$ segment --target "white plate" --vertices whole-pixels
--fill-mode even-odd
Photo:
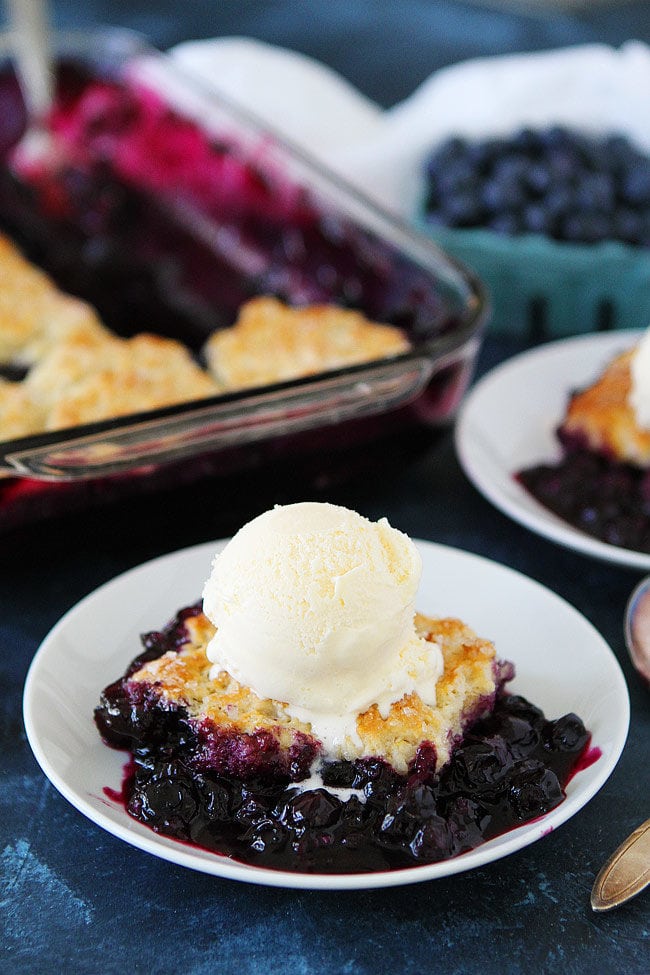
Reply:
[[[559,460],[562,453],[554,432],[563,417],[571,392],[591,384],[614,356],[634,344],[643,332],[631,331],[584,335],[547,344],[516,356],[491,371],[472,389],[461,409],[456,427],[456,449],[464,471],[480,492],[504,513],[533,531],[566,547],[600,559],[643,570],[650,570],[650,554],[618,547],[594,538],[567,523],[537,502],[514,478],[515,473],[527,467]]]
[[[516,663],[518,674],[512,686],[544,709],[549,718],[575,710],[592,732],[592,743],[603,752],[595,763],[572,778],[564,803],[540,819],[503,835],[462,856],[436,864],[394,871],[334,876],[290,873],[250,866],[162,837],[129,817],[122,806],[106,797],[105,786],[119,791],[125,755],[103,745],[91,718],[102,688],[120,676],[140,648],[138,634],[161,626],[182,606],[195,601],[210,570],[211,559],[219,543],[204,544],[159,558],[119,576],[81,601],[62,618],[43,642],[30,668],[24,692],[24,716],[28,739],[39,764],[52,783],[75,807],[100,826],[134,846],[172,862],[216,876],[274,886],[335,889],[389,886],[438,878],[486,864],[538,840],[573,815],[595,794],[611,773],[624,746],[629,720],[629,700],[625,682],[615,656],[593,626],[566,602],[528,577],[479,557],[432,543],[418,542],[424,565],[418,605],[424,613],[460,616],[480,634],[495,641],[499,655]]]

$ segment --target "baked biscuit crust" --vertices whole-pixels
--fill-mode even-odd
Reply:
[[[220,391],[209,375],[194,362],[188,350],[178,342],[152,334],[142,333],[130,339],[109,338],[102,342],[75,341],[63,343],[32,370],[24,381],[25,387],[31,397],[45,412],[45,429],[54,430],[216,395]]]
[[[39,361],[60,342],[69,339],[87,339],[107,337],[109,334],[90,305],[59,290],[48,276],[28,261],[8,238],[0,234],[0,363],[26,368]]]
[[[632,407],[629,402],[631,386],[631,372],[630,368],[634,350],[629,350],[614,358],[594,384],[572,396],[559,432],[560,438],[564,440],[576,440],[589,449],[621,463],[628,463],[641,467],[650,467],[650,431],[639,427]]]
[[[368,321],[361,313],[326,304],[294,309],[271,297],[254,298],[243,306],[235,326],[212,334],[203,351],[210,371],[200,367],[181,343],[146,332],[123,340],[105,328],[89,305],[58,290],[46,274],[26,260],[10,240],[0,234],[0,363],[30,370],[21,383],[4,383],[0,396],[0,440],[63,429],[213,396],[225,391],[265,385],[406,352],[411,347],[400,329]]]
[[[188,350],[180,343],[151,334],[143,333],[127,340],[112,336],[101,337],[85,334],[69,337],[52,348],[21,382],[0,381],[0,441],[48,431],[54,431],[115,417],[125,416],[179,403],[194,401],[217,395],[220,389],[206,371],[194,362]]]
[[[179,342],[153,334],[141,333],[130,339],[121,339],[103,326],[93,309],[85,303],[60,291],[45,273],[26,260],[9,239],[0,234],[0,363],[30,370],[21,382],[0,381],[0,440],[9,440],[32,434],[56,430],[217,395],[221,390],[211,376],[194,361],[188,349]]]
[[[357,719],[358,741],[346,740],[336,758],[383,757],[400,773],[406,773],[422,741],[431,742],[435,747],[438,769],[446,763],[468,724],[490,711],[498,686],[498,668],[493,644],[479,637],[460,620],[433,618],[417,615],[414,621],[418,635],[440,645],[444,660],[444,672],[437,686],[437,706],[429,707],[413,692],[394,704],[385,719],[374,705]],[[150,687],[164,708],[176,705],[185,708],[192,720],[215,729],[217,735],[250,736],[263,732],[272,736],[281,750],[287,750],[297,741],[313,737],[310,725],[290,716],[283,702],[260,698],[250,689],[223,672],[214,681],[209,678],[211,666],[205,648],[216,630],[201,612],[184,622],[190,639],[179,651],[171,651],[145,664],[129,677],[130,682]]]
[[[10,440],[31,435],[43,431],[44,419],[43,413],[31,399],[22,382],[13,382],[0,379],[0,440]]]
[[[248,301],[241,309],[237,321],[232,327],[213,333],[204,347],[205,360],[215,379],[230,390],[266,385],[407,352],[410,346],[403,332],[395,327],[370,321],[361,313],[331,305],[315,305],[298,308],[290,307],[272,297],[260,297]]]

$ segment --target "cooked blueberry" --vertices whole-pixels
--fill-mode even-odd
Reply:
[[[453,846],[453,840],[449,825],[445,820],[437,816],[428,820],[416,833],[409,846],[411,852],[415,860],[424,860],[428,862],[434,862],[448,858],[452,854]]]
[[[433,787],[416,781],[414,785],[409,784],[404,793],[405,801],[408,805],[409,809],[422,820],[427,820],[436,816],[438,811],[436,793]]]
[[[464,852],[473,849],[481,843],[488,834],[487,830],[491,817],[477,801],[466,796],[455,796],[446,808],[446,814],[456,853]]]
[[[399,797],[392,797],[387,804],[385,814],[381,822],[379,834],[380,841],[385,845],[395,848],[404,848],[409,846],[420,825],[418,820],[405,802]]]
[[[340,813],[341,803],[335,796],[323,789],[317,789],[299,794],[293,798],[285,805],[280,817],[280,821],[290,826],[295,827],[315,826],[320,827],[329,825],[336,820]]]
[[[139,819],[158,831],[169,832],[173,835],[181,837],[188,837],[190,824],[198,809],[197,798],[192,780],[185,770],[171,763],[162,766],[152,775],[140,782],[136,781],[136,785],[129,801],[128,808]]]
[[[340,816],[341,825],[345,832],[354,831],[362,827],[364,823],[376,818],[376,814],[369,813],[368,807],[355,796],[353,796],[342,804]]]
[[[197,615],[201,612],[201,604],[197,603],[180,611],[162,631],[152,631],[141,635],[141,641],[145,652],[136,658],[129,669],[131,673],[138,669],[147,661],[157,658],[170,651],[178,651],[190,638],[185,624],[187,619]]]
[[[277,825],[268,821],[264,821],[248,832],[243,838],[247,846],[256,853],[267,853],[276,852],[282,848],[286,842],[286,833]]]
[[[545,737],[547,747],[559,751],[580,754],[588,740],[589,736],[582,721],[577,715],[570,713],[555,721],[549,723]]]
[[[244,800],[238,807],[233,818],[238,822],[247,825],[255,825],[267,821],[269,814],[269,805],[263,798],[250,793],[245,796]]]
[[[195,779],[201,798],[202,804],[209,820],[216,821],[226,821],[229,817],[231,802],[231,792],[223,783],[209,779],[198,774]]]
[[[400,778],[387,762],[381,759],[362,759],[354,763],[356,773],[353,782],[353,787],[363,790],[366,796],[380,799],[394,790]]]
[[[519,821],[523,822],[550,810],[559,804],[563,798],[563,793],[557,777],[553,771],[544,767],[541,763],[529,762],[518,773],[514,778],[510,791],[510,798],[515,816]]]
[[[542,710],[520,695],[514,695],[507,694],[501,699],[498,713],[502,712],[510,716],[514,715],[528,722],[535,727],[541,728],[545,720]]]
[[[501,732],[509,750],[514,757],[519,758],[532,754],[537,748],[540,742],[540,733],[529,721],[515,716],[508,716],[504,721],[501,727]]]
[[[324,785],[335,788],[350,788],[354,787],[357,771],[355,764],[351,762],[339,761],[341,762],[328,762],[323,765],[321,772]]]

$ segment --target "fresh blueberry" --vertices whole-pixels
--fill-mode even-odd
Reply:
[[[525,228],[524,222],[521,216],[516,212],[505,211],[491,216],[486,224],[489,229],[499,234],[506,236],[515,236],[523,232]]]
[[[514,235],[524,232],[542,233],[552,239],[591,244],[607,239],[615,239],[638,246],[650,246],[650,162],[624,136],[613,134],[599,139],[561,126],[553,126],[543,130],[524,129],[510,137],[472,141],[455,139],[437,149],[429,161],[427,211],[429,222],[459,228],[485,226],[499,234]]]
[[[483,210],[480,201],[474,193],[467,191],[463,191],[449,195],[443,200],[441,210],[450,226],[466,227],[475,225],[481,221]]]
[[[634,166],[622,176],[621,191],[621,196],[626,203],[633,205],[650,205],[650,162]]]

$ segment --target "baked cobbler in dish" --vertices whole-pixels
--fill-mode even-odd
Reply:
[[[388,525],[349,518],[334,506],[303,504],[273,510],[255,520],[228,544],[237,547],[218,556],[201,603],[181,610],[164,629],[143,636],[143,650],[121,678],[104,690],[94,718],[105,743],[132,753],[122,798],[130,815],[157,831],[252,864],[290,870],[339,873],[400,868],[449,858],[555,807],[590,738],[575,714],[549,722],[538,708],[504,689],[515,673],[511,664],[497,659],[494,646],[459,620],[412,614],[412,582],[419,577],[416,547]],[[278,568],[289,547],[303,567],[315,558],[319,568],[305,578],[295,603],[279,597],[293,582],[291,569]],[[262,580],[253,592],[251,613],[231,573],[245,554],[247,568]],[[357,560],[362,549],[374,567],[378,592],[366,603],[366,566]],[[372,624],[376,606],[391,604],[388,576],[402,595]],[[265,696],[261,689],[279,678],[287,691],[282,698]],[[250,684],[232,672],[248,673],[249,649],[257,661]],[[267,592],[264,569],[283,578]],[[341,624],[351,606],[360,625]],[[348,542],[357,527],[371,539]],[[294,642],[287,646],[282,635],[292,632]],[[223,629],[206,617],[216,614]]]
[[[0,379],[0,441],[65,428],[217,395],[221,392],[268,384],[405,352],[410,346],[400,329],[368,321],[362,314],[326,304],[292,309],[274,298],[260,297],[243,304],[236,325],[213,333],[203,349],[210,371],[204,369],[185,346],[172,339],[144,332],[124,340],[105,328],[89,305],[58,290],[47,276],[27,261],[7,238],[0,236],[0,364],[28,370],[21,380]]]
[[[557,463],[539,464],[518,472],[517,479],[539,502],[575,527],[607,543],[643,552],[650,552],[650,420],[647,416],[645,365],[647,338],[639,344],[616,355],[589,386],[573,393],[569,398],[564,417],[557,430],[557,436],[562,448],[562,457]]]

